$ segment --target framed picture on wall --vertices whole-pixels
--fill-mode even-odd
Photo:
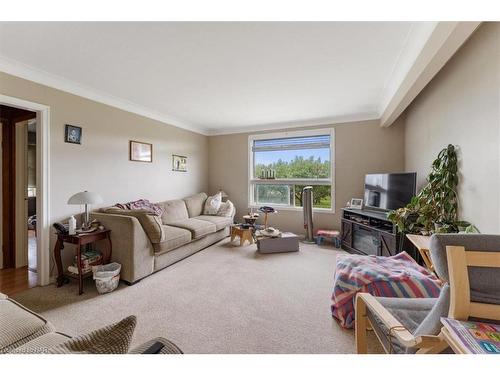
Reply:
[[[187,172],[187,157],[185,156],[176,155],[172,155],[172,170],[175,171],[183,172]]]
[[[77,126],[66,124],[65,127],[65,143],[81,144],[82,132],[82,128]]]
[[[350,208],[359,209],[363,209],[363,199],[356,198],[352,198],[350,202]]]
[[[130,140],[129,143],[130,161],[148,162],[152,162],[152,158],[153,146],[152,144]]]

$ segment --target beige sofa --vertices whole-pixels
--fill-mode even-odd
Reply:
[[[203,210],[208,194],[201,193],[182,199],[172,200],[156,203],[164,209],[161,218],[147,211],[135,210],[124,210],[114,207],[107,207],[91,214],[107,228],[111,230],[112,250],[112,260],[122,264],[121,279],[130,284],[134,283],[149,275],[197,252],[228,236],[230,226],[233,222],[235,212],[233,211],[230,217],[221,216],[203,215]]]

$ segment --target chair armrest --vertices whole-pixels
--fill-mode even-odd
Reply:
[[[356,297],[356,304],[364,303],[367,308],[382,321],[385,326],[389,328],[391,335],[406,347],[414,347],[422,341],[417,338],[408,330],[385,308],[369,293],[358,293]]]
[[[158,337],[148,341],[129,351],[129,354],[183,354],[182,350],[176,345],[167,339],[162,337]]]

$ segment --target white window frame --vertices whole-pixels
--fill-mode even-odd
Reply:
[[[254,202],[253,190],[254,184],[280,184],[303,185],[321,185],[330,184],[331,188],[331,208],[313,208],[314,212],[335,213],[335,195],[336,191],[335,178],[335,132],[333,128],[294,131],[289,131],[249,135],[248,140],[248,208],[258,208],[262,206]],[[282,138],[311,136],[320,135],[325,135],[330,134],[330,158],[331,170],[329,179],[261,179],[253,177],[254,169],[254,159],[253,144],[255,140]],[[297,207],[288,205],[276,204],[271,205],[279,210],[292,211],[302,211],[302,207]]]

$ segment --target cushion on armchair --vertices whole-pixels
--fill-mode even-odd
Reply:
[[[450,295],[449,290],[449,285],[445,283],[438,298],[397,298],[375,297],[380,304],[409,331],[416,337],[426,335],[438,335],[442,326],[439,318],[448,316]],[[392,349],[393,353],[414,353],[419,349],[413,348],[406,348],[390,335],[390,327],[385,326],[382,322],[367,306],[367,316],[370,321],[373,328],[381,339],[381,343],[387,350]]]
[[[438,275],[442,280],[449,281],[446,253],[446,246],[461,246],[465,247],[466,251],[473,251],[496,252],[500,251],[500,235],[470,234],[434,234],[431,238],[430,249],[432,261]],[[500,278],[500,268],[476,267],[468,267],[471,292],[471,301],[493,304],[500,304],[500,284],[498,281]]]
[[[439,297],[428,314],[415,330],[413,333],[415,336],[432,335],[439,335],[442,325],[441,321],[441,317],[447,317],[448,315],[450,303],[450,289],[449,284],[445,284],[441,290]],[[416,349],[408,349],[407,352],[408,353],[416,352]]]

